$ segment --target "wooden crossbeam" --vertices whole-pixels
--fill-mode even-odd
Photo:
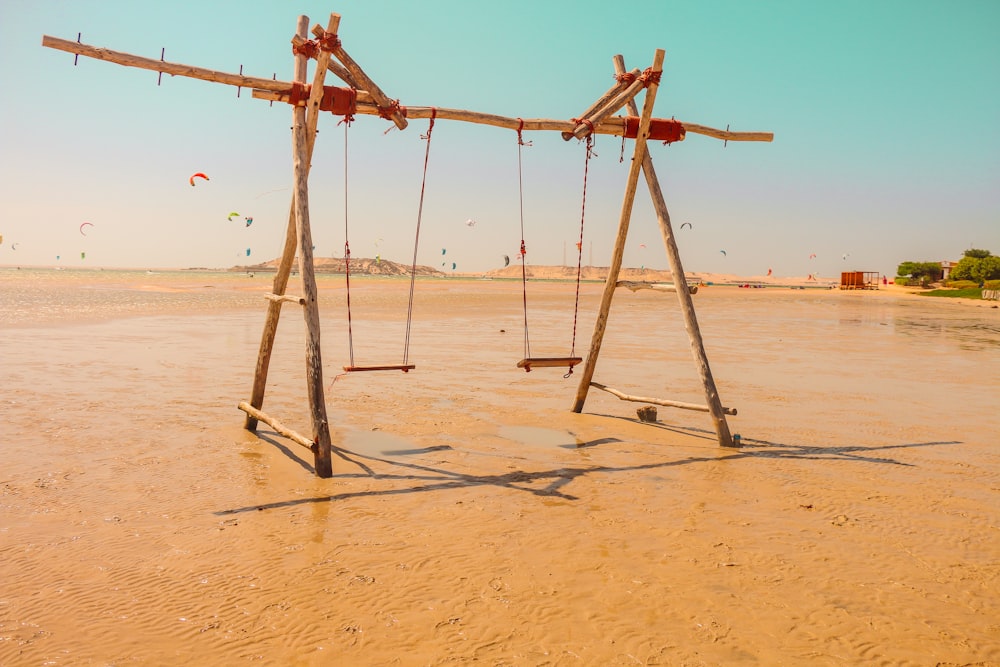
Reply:
[[[645,87],[645,82],[640,78],[636,77],[633,81],[620,89],[616,94],[599,106],[577,124],[571,134],[579,140],[594,132],[596,126],[629,103]],[[564,133],[563,138],[568,140]]]
[[[296,431],[287,427],[277,419],[260,410],[255,408],[245,401],[241,401],[238,405],[238,408],[246,413],[249,417],[268,425],[281,435],[311,450],[315,451],[315,443]]]
[[[615,85],[610,88],[587,109],[581,114],[580,118],[588,118],[627,87],[630,83],[623,77],[617,80]],[[567,141],[575,136],[572,132],[562,132],[562,138]],[[640,76],[640,70],[636,68],[630,73],[635,77]]]
[[[624,287],[629,289],[634,292],[643,289],[647,289],[655,291],[672,292],[676,292],[678,287],[674,284],[664,283],[657,283],[634,281],[620,280],[616,282],[616,287]],[[690,294],[696,294],[698,290],[698,285],[689,285],[687,288]]]
[[[47,35],[43,35],[41,46],[116,64],[234,86],[253,88],[253,98],[286,102],[290,99],[292,82],[227,73],[200,67],[148,58]],[[406,106],[404,119],[428,119],[435,111],[437,119],[469,122],[516,130],[520,127],[521,119],[474,111],[425,106]],[[686,121],[679,121],[688,132],[727,141],[742,142],[773,142],[773,132],[744,132],[719,129]],[[523,119],[525,131],[558,131],[572,135],[579,125],[569,120],[539,119]],[[366,115],[379,115],[379,102],[369,90],[360,87],[357,91],[358,113]],[[624,132],[624,118],[610,117],[595,125],[594,133],[622,136]]]
[[[711,412],[709,406],[706,406],[684,402],[662,399],[628,395],[616,389],[591,381],[590,386],[611,394],[625,401],[646,403],[668,407],[705,412]],[[721,408],[728,415],[737,415],[737,408]]]

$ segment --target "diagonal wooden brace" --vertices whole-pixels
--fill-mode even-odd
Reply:
[[[381,111],[385,113],[394,123],[401,130],[406,128],[408,124],[397,102],[390,99],[381,89],[361,68],[347,53],[340,44],[339,40],[333,40],[332,53],[340,62],[353,78],[358,87],[369,92]]]
[[[609,101],[630,85],[631,81],[625,77],[620,77],[614,85],[599,98],[584,112],[580,116],[580,118],[587,118],[602,107]],[[574,137],[573,132],[562,132],[562,138],[567,141]],[[636,68],[630,73],[633,81],[639,77],[640,73],[640,69]]]

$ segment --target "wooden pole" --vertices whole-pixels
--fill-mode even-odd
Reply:
[[[727,411],[722,405],[710,368],[695,311],[691,295],[687,289],[678,289],[677,292],[692,352],[703,384],[709,411],[714,423],[720,446],[733,447],[734,443],[726,418]],[[679,251],[673,234],[669,215],[664,196],[654,169],[651,157],[647,150],[642,157],[642,166],[665,246],[669,265],[676,282],[678,278],[686,284]],[[624,72],[625,65],[621,55],[616,55],[614,59],[615,71]],[[630,103],[630,112],[635,113],[634,103]]]
[[[278,433],[283,436],[288,438],[294,442],[315,451],[316,445],[303,435],[287,427],[277,419],[253,407],[245,401],[241,401],[238,405],[238,408],[254,418],[255,421],[261,421],[270,426]]]
[[[92,46],[74,41],[43,35],[42,46],[80,55],[121,65],[166,73],[172,76],[181,76],[241,87],[254,88],[274,91],[287,90],[289,83],[267,79],[231,74],[183,64],[141,57],[130,54]]]
[[[42,46],[121,65],[241,87],[254,88],[253,98],[272,101],[288,101],[292,87],[290,82],[232,74],[176,63],[147,58],[50,36],[43,35]],[[482,124],[516,130],[520,127],[520,119],[460,109],[436,108],[436,118]],[[679,120],[687,132],[707,136],[726,141],[773,142],[773,132],[742,132],[719,129]],[[579,125],[569,120],[543,119],[525,119],[523,130],[531,131],[550,130],[572,135]],[[379,105],[389,104],[388,98],[383,95],[384,102],[378,102],[373,93],[362,88],[357,91],[358,107],[357,113],[365,115],[379,115]],[[610,117],[595,125],[594,134],[622,135],[624,131],[624,120],[618,117]],[[404,120],[430,118],[435,107],[407,106]],[[295,41],[300,44],[307,40],[300,34]]]
[[[583,138],[594,131],[597,125],[632,101],[637,94],[643,89],[645,82],[640,78],[636,78],[632,83],[628,85],[617,94],[592,113],[589,117],[584,119],[589,122],[581,122],[574,128],[572,135],[579,139]]]
[[[628,81],[623,78],[619,78],[613,86],[581,114],[580,118],[587,118],[616,96],[629,85]],[[562,132],[562,138],[567,141],[574,137],[573,132]],[[641,71],[637,68],[631,72],[633,77],[638,77]]]
[[[559,131],[565,136],[571,137],[578,125],[571,120],[536,118],[515,118],[475,111],[440,107],[405,106],[405,116],[409,119],[422,119],[434,117],[441,120],[451,120],[492,126],[506,129],[530,131]],[[757,142],[772,142],[773,132],[742,132],[731,130],[722,130],[684,121],[679,121],[688,132],[728,141]],[[625,131],[625,118],[613,116],[595,124],[594,134],[622,136]],[[252,96],[261,100],[288,102],[291,97],[290,82],[283,91],[254,90]],[[359,90],[357,100],[357,115],[379,115],[379,110],[365,91]],[[663,121],[667,119],[653,119]]]
[[[257,409],[262,408],[269,365],[281,312],[282,300],[271,299],[268,308],[260,346],[251,395],[250,404]],[[298,241],[296,218],[295,198],[294,193],[290,203],[286,235],[280,261],[273,280],[272,295],[279,297],[284,295],[295,258]],[[315,141],[315,133],[318,122],[318,110],[310,105],[307,111],[307,122],[309,129],[307,168],[308,170]],[[295,57],[294,79],[304,81],[307,76],[308,58],[300,54]],[[258,424],[252,413],[248,412],[244,424],[247,430],[254,431]],[[300,37],[307,35],[308,17],[299,17],[300,24],[305,19],[305,29],[300,25]],[[305,306],[305,298],[299,298],[300,303]]]
[[[710,412],[710,407],[690,403],[670,400],[628,395],[618,390],[596,382],[592,382],[589,384],[593,387],[611,394],[622,400],[633,402],[640,402],[675,408],[706,412]],[[734,408],[722,408],[727,414],[736,415],[738,411]]]
[[[643,156],[646,152],[646,142],[658,85],[656,79],[649,79],[647,87],[632,159],[622,206],[617,235],[600,307],[593,334],[590,350],[587,357],[573,407],[574,412],[581,413],[593,377],[606,326],[612,300],[620,272],[629,225]],[[655,72],[663,71],[664,51],[657,48],[651,70]]]
[[[320,320],[318,304],[318,291],[315,279],[308,201],[308,180],[311,154],[310,147],[310,134],[316,130],[307,124],[307,111],[306,106],[295,106],[293,110],[293,162],[295,213],[298,244],[298,264],[302,287],[302,296],[306,301],[304,308],[306,331],[306,367],[308,398],[316,447],[314,452],[316,474],[321,478],[332,477],[331,442],[324,395],[320,337]],[[329,52],[323,51],[319,56],[311,96],[307,105],[311,110],[318,111]],[[330,18],[331,27],[335,30],[340,16],[333,14]],[[299,35],[303,32],[301,19],[304,18],[308,29],[308,17],[300,17]],[[298,82],[306,82],[303,76]]]

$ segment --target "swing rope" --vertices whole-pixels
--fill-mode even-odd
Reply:
[[[350,365],[344,367],[344,371],[400,370],[406,372],[415,367],[408,362],[408,355],[411,333],[418,249],[429,158],[430,140],[436,116],[436,108],[432,108],[432,113],[427,134],[420,137],[427,140],[416,226],[413,256],[410,270],[411,278],[410,282],[402,365],[357,366],[354,359],[353,336],[350,291],[350,257],[348,215],[348,167],[347,130],[354,117],[348,116],[342,121],[345,125],[344,191],[345,251],[346,304],[347,308],[349,352]]]
[[[527,310],[526,267],[526,247],[524,237],[523,188],[522,165],[522,147],[531,143],[525,144],[522,133],[524,121],[519,118],[520,123],[517,131],[518,153],[518,175],[520,222],[521,239],[520,248],[520,257],[522,269],[522,282],[524,325],[524,358],[531,358],[530,349]]]
[[[516,365],[530,372],[532,366],[547,367],[567,365],[568,369],[564,379],[572,376],[574,366],[583,360],[575,356],[575,350],[582,271],[582,258],[583,236],[585,224],[586,192],[590,158],[597,155],[593,150],[593,135],[588,135],[586,141],[586,150],[583,186],[583,198],[579,239],[577,243],[578,256],[571,350],[569,357],[532,358],[530,352],[527,310],[526,247],[524,237],[522,147],[532,143],[523,141],[522,133],[524,125],[523,119],[519,119],[520,123],[517,131],[518,149],[518,173],[521,243],[520,250],[522,269],[522,287],[524,318],[524,358]]]
[[[341,122],[344,124],[344,211],[345,245],[344,249],[346,286],[346,300],[348,327],[349,357],[351,367],[355,367],[354,355],[352,325],[350,293],[350,258],[351,254],[349,244],[348,221],[348,128],[353,120],[353,116],[345,116]]]
[[[582,253],[585,223],[586,201],[586,193],[590,158],[597,155],[593,150],[593,134],[588,134],[586,140],[586,151],[581,212],[581,218],[579,239],[577,243],[578,251],[578,262],[576,282],[576,292],[574,310],[573,330],[570,356],[575,358],[575,345],[577,329],[581,279],[582,273]],[[565,377],[572,376],[573,370],[571,365]]]
[[[427,174],[431,137],[434,126],[437,109],[432,107],[429,125],[426,135],[421,135],[421,138],[426,140],[425,155],[421,188],[417,217],[413,255],[411,267],[411,275],[405,337],[403,360],[404,365],[408,364],[408,353],[410,338],[416,274],[418,248]]]

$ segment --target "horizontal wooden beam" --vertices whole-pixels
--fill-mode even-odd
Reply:
[[[253,88],[253,98],[275,101],[288,101],[292,86],[290,82],[227,73],[173,62],[147,58],[50,36],[43,35],[41,46],[117,64],[233,86]],[[404,113],[407,119],[430,118],[435,111],[438,119],[461,121],[517,130],[521,125],[521,119],[458,109],[407,106]],[[773,141],[773,132],[742,132],[723,130],[679,120],[687,132],[707,136],[726,141],[769,142]],[[524,131],[556,131],[571,133],[579,126],[570,120],[524,119]],[[618,116],[607,118],[595,127],[595,133],[621,136],[624,132],[624,119]],[[357,90],[358,114],[379,115],[379,109],[374,98],[368,90]]]
[[[675,284],[665,283],[656,283],[636,281],[620,280],[616,282],[616,287],[624,287],[629,289],[634,292],[641,289],[649,289],[654,291],[671,292],[676,292],[677,288]],[[696,294],[698,290],[698,285],[688,285],[688,292],[691,294]]]
[[[668,407],[705,412],[710,412],[709,407],[690,403],[654,398],[633,396],[625,394],[623,392],[596,382],[591,381],[590,386],[611,394],[625,401],[646,403]],[[729,415],[737,415],[737,410],[734,408],[725,408],[724,406],[723,411]]]
[[[296,296],[284,294],[281,295],[268,293],[270,294],[264,294],[265,298],[273,302],[286,302],[295,303],[301,305],[305,305],[306,302],[304,298]]]
[[[42,47],[51,48],[129,67],[133,67],[165,73],[175,76],[181,76],[241,87],[278,91],[291,89],[291,83],[227,73],[178,63],[147,58],[50,36],[43,34]]]

